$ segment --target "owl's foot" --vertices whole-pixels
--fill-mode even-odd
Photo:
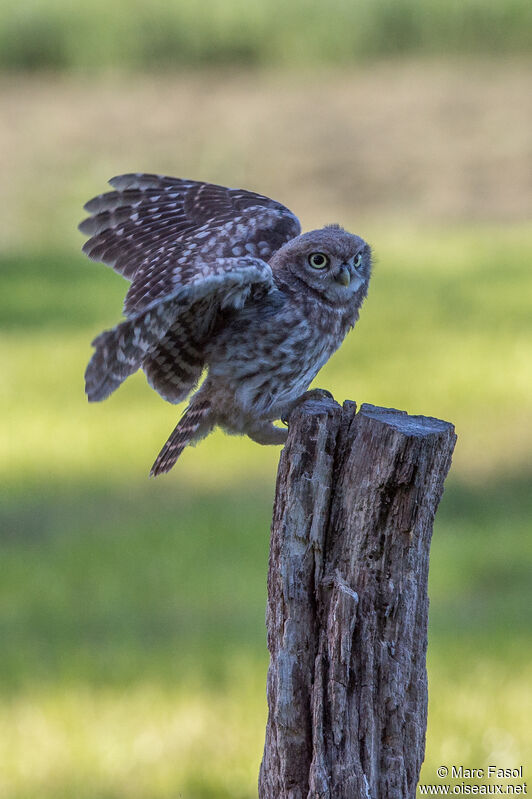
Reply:
[[[315,388],[317,389],[312,389],[306,392],[299,398],[298,403],[310,399],[330,399],[334,400],[332,393],[325,389]]]
[[[281,421],[285,424],[289,424],[289,418],[294,409],[307,400],[318,399],[329,399],[334,400],[333,395],[328,390],[318,388],[307,391],[295,400],[281,418]]]
[[[257,421],[246,429],[245,432],[254,442],[264,445],[276,445],[283,444],[287,441],[288,430],[283,428],[276,427],[271,421]]]

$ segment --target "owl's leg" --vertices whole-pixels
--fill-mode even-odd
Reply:
[[[287,437],[289,431],[285,428],[276,427],[271,421],[256,421],[249,425],[244,431],[254,442],[264,445],[274,445],[285,444]]]
[[[281,420],[284,424],[288,424],[290,415],[296,407],[305,401],[312,399],[334,399],[333,395],[328,390],[316,388],[308,391],[303,394],[294,401],[282,415]]]

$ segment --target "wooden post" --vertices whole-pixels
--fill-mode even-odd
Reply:
[[[410,416],[400,411],[363,405],[358,414],[354,402],[345,402],[343,409],[331,399],[309,397],[291,415],[288,440],[280,458],[270,547],[267,620],[270,663],[267,688],[269,715],[259,781],[259,799],[413,799],[424,754],[427,708],[426,662],[428,601],[427,582],[432,525],[456,440],[453,425],[433,418]]]

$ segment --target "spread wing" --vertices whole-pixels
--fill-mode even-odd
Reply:
[[[196,262],[196,275],[185,284],[180,284],[164,296],[155,298],[141,311],[130,315],[128,319],[111,330],[102,332],[93,342],[95,350],[85,373],[86,391],[89,401],[99,401],[105,399],[130,375],[143,366],[153,387],[169,401],[178,402],[186,396],[199,379],[203,365],[203,346],[221,310],[241,308],[249,298],[269,292],[274,284],[270,266],[260,259],[245,256],[212,260],[202,271]]]
[[[84,207],[91,215],[80,224],[80,230],[90,236],[82,250],[92,259],[104,262],[132,281],[124,303],[124,311],[128,319],[112,330],[102,333],[93,343],[96,349],[86,371],[86,391],[90,401],[104,399],[129,375],[142,366],[150,383],[165,399],[175,403],[185,398],[200,378],[204,362],[203,348],[221,309],[241,307],[251,295],[270,290],[273,285],[271,270],[266,263],[274,252],[300,232],[299,220],[282,204],[256,193],[195,181],[141,173],[117,176],[109,182],[115,190],[91,199]]]
[[[208,278],[210,262],[218,258],[231,258],[249,255],[267,261],[276,250],[302,231],[297,217],[283,205],[267,197],[241,189],[233,189],[202,182],[141,173],[117,176],[110,181],[115,191],[103,194],[89,201],[84,208],[92,215],[80,224],[80,230],[91,236],[82,249],[92,259],[104,262],[132,281],[124,305],[124,312],[129,316],[143,311],[155,300],[168,296],[180,286],[190,285],[201,274]]]

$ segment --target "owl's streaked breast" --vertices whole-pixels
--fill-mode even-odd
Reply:
[[[244,412],[272,419],[280,417],[284,408],[304,393],[318,372],[341,343],[348,328],[341,310],[324,304],[314,302],[310,310],[307,303],[299,303],[289,298],[281,298],[274,296],[260,306],[254,306],[235,316],[234,320],[215,337],[209,348],[208,359],[210,379],[225,385],[237,406]]]

